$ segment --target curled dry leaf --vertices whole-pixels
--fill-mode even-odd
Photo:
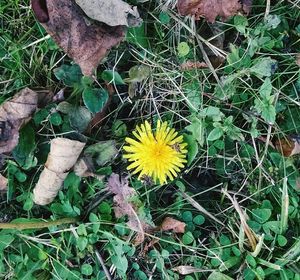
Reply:
[[[242,1],[236,0],[178,0],[177,6],[178,10],[181,15],[194,15],[196,19],[200,19],[203,15],[209,22],[214,22],[217,16],[220,16],[224,20],[236,14],[240,11],[243,11],[247,13],[250,11],[251,1],[247,0]]]
[[[8,179],[1,174],[0,175],[0,192],[2,192],[7,191],[8,183]]]
[[[197,69],[206,68],[208,67],[206,63],[204,62],[194,61],[196,62],[192,61],[187,61],[183,63],[180,66],[181,69],[184,70],[190,70]]]
[[[130,228],[138,233],[134,241],[135,245],[141,244],[144,240],[145,236],[145,232],[151,232],[152,226],[148,224],[139,217],[138,212],[139,205],[137,205],[141,202],[137,199],[137,193],[133,188],[129,187],[129,183],[127,178],[121,177],[118,175],[113,173],[110,177],[107,184],[108,190],[114,194],[114,199],[113,197],[114,205],[114,212],[116,217],[119,218],[123,216],[127,216],[128,220],[127,224],[129,228]]]
[[[32,8],[37,18],[46,30],[53,38],[56,42],[81,68],[84,75],[91,75],[100,62],[105,56],[109,49],[121,42],[124,36],[124,29],[122,26],[110,27],[101,23],[93,22],[88,23],[85,17],[85,14],[75,2],[71,0],[62,0],[58,1],[54,0],[48,0],[46,1],[32,1]],[[46,8],[41,4],[41,3],[46,3]]]
[[[38,101],[38,97],[37,93],[27,88],[25,88],[18,93],[10,100],[3,103],[0,107],[0,154],[9,152],[13,150],[18,143],[19,135],[19,130],[23,124],[27,122],[30,118],[36,109]]]
[[[176,233],[184,233],[185,231],[186,224],[183,222],[177,220],[171,217],[166,217],[159,228],[163,231],[172,231]]]
[[[75,0],[78,5],[80,6],[87,16],[94,20],[105,23],[110,26],[116,26],[121,25],[134,27],[132,26],[139,26],[142,21],[140,17],[136,7],[132,7],[124,1],[120,0],[109,0],[111,1],[103,0]]]
[[[300,137],[298,136],[290,136],[290,137],[278,139],[274,142],[275,148],[286,157],[291,156],[298,154],[300,154]]]
[[[39,179],[33,191],[33,199],[36,204],[41,205],[46,205],[52,202],[61,188],[62,185],[70,170],[75,164],[86,143],[77,141],[64,138],[56,138],[50,141],[50,152],[47,159],[44,169],[40,175]]]

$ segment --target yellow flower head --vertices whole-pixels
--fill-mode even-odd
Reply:
[[[168,178],[172,181],[177,175],[177,174],[186,162],[187,144],[183,142],[183,136],[179,136],[175,129],[168,127],[167,121],[162,123],[158,121],[155,133],[152,132],[151,125],[147,122],[136,127],[136,131],[132,131],[137,140],[128,137],[124,140],[129,144],[124,146],[124,150],[128,153],[123,156],[131,162],[127,169],[129,170],[134,169],[133,174],[139,173],[139,179],[143,178],[143,176],[147,176],[151,178],[155,181],[158,179],[160,184],[166,183]]]

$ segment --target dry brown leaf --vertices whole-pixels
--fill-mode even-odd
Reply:
[[[108,50],[120,43],[123,39],[125,32],[122,26],[111,27],[97,22],[88,22],[83,11],[76,5],[75,1],[69,0],[62,0],[58,1],[54,0],[47,0],[46,8],[39,4],[44,1],[32,1],[32,7],[37,18],[42,24],[46,30],[53,38],[56,42],[81,68],[84,75],[91,75],[100,62],[105,56]]]
[[[19,135],[19,130],[23,124],[27,122],[36,109],[37,107],[38,97],[37,93],[27,88],[25,88],[18,93],[10,100],[3,103],[0,107],[0,154],[9,152],[13,150],[18,143]]]
[[[138,12],[137,7],[133,7],[127,3],[121,0],[109,0],[111,1],[103,0],[95,0],[97,1],[89,0],[75,0],[78,5],[79,5],[89,18],[97,21],[102,22],[110,26],[114,26],[121,25],[128,26],[132,27],[140,25],[142,21],[140,17]]]
[[[129,183],[127,178],[121,177],[118,175],[113,173],[110,177],[108,181],[108,190],[114,194],[114,199],[113,197],[114,205],[114,212],[116,217],[119,218],[123,216],[128,216],[128,221],[127,223],[128,227],[137,232],[137,235],[134,241],[133,241],[135,245],[141,244],[144,240],[145,236],[145,232],[149,232],[153,227],[141,219],[140,218],[137,213],[139,207],[134,203],[137,203],[136,197],[136,192],[133,188],[129,187]]]
[[[44,169],[40,175],[39,179],[33,191],[33,199],[36,204],[41,205],[46,205],[52,202],[58,193],[64,181],[68,174],[70,169],[74,166],[77,160],[85,145],[85,143],[77,141],[64,138],[56,138],[51,140],[50,147],[50,152],[47,159]]]
[[[8,179],[1,174],[0,175],[0,191],[3,192],[7,191],[8,183]]]
[[[197,69],[206,68],[208,67],[206,63],[205,62],[193,61],[187,61],[183,63],[180,66],[181,69],[184,70],[190,70]]]
[[[276,149],[285,156],[287,157],[292,156],[298,154],[300,154],[300,137],[298,136],[293,136],[282,139],[277,139],[274,143]]]
[[[224,20],[228,19],[227,18],[236,14],[240,11],[244,11],[248,13],[250,9],[251,1],[247,0],[242,3],[241,5],[241,1],[237,0],[178,0],[177,4],[178,10],[181,15],[194,15],[196,19],[200,19],[200,17],[204,17],[210,22],[214,22],[217,16],[220,16]]]
[[[177,220],[171,217],[166,217],[159,228],[163,231],[170,231],[170,230],[176,233],[184,233],[185,231],[186,224],[183,222]]]

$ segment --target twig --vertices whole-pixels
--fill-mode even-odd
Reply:
[[[45,221],[29,222],[15,223],[17,222],[7,223],[0,223],[0,229],[13,229],[23,231],[21,230],[32,229],[39,229],[46,228],[52,226],[58,226],[60,225],[74,223],[78,221],[78,219],[76,218],[64,218],[54,221]]]

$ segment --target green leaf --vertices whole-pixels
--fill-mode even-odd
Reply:
[[[71,104],[65,101],[62,102],[57,105],[57,106],[56,110],[64,114],[68,114],[74,109],[74,105]]]
[[[145,34],[145,24],[143,23],[140,25],[142,26],[130,28],[127,29],[126,37],[126,41],[130,43],[134,44],[145,49],[149,49],[150,44],[148,40],[148,38]]]
[[[62,120],[61,116],[58,112],[54,112],[56,113],[51,114],[50,119],[49,119],[51,124],[55,126],[58,126],[62,124]]]
[[[88,276],[92,275],[93,271],[93,267],[89,264],[83,264],[81,267],[81,273],[84,275]]]
[[[198,144],[196,140],[192,135],[184,134],[184,142],[186,142],[188,144],[187,149],[188,150],[187,157],[188,157],[187,162],[188,160],[187,164],[188,166],[193,162],[196,157],[198,153]]]
[[[96,113],[102,110],[108,99],[108,95],[109,96],[107,91],[103,89],[90,88],[86,88],[83,92],[83,101],[85,105],[90,111],[91,112],[95,114]]]
[[[104,70],[101,75],[101,78],[105,81],[109,83],[112,83],[118,85],[123,85],[125,84],[122,78],[118,72],[111,70]]]
[[[112,132],[115,137],[125,137],[127,134],[127,128],[126,124],[122,121],[120,120],[116,120],[112,125]]]
[[[282,235],[278,235],[277,240],[279,246],[284,247],[287,243],[287,239]]]
[[[62,81],[66,86],[74,87],[76,85],[80,84],[81,82],[82,73],[80,68],[78,65],[74,64],[72,65],[63,65],[58,68],[54,69],[54,74],[58,80]]]
[[[182,214],[182,219],[186,222],[191,222],[193,220],[193,216],[191,211],[184,211]]]
[[[230,239],[227,235],[223,234],[221,234],[220,239],[220,244],[224,246],[230,245],[231,244],[231,240]]]
[[[205,140],[204,137],[204,130],[205,124],[203,119],[202,118],[200,119],[195,116],[193,116],[191,120],[191,124],[186,127],[186,128],[193,136],[197,141],[202,148],[203,145]]]
[[[83,251],[86,247],[88,243],[88,239],[85,237],[79,237],[77,240],[77,245],[80,251]]]
[[[274,124],[276,119],[276,111],[274,105],[272,105],[272,99],[265,99],[261,100],[259,99],[255,99],[254,101],[255,105],[255,109],[260,113],[262,117],[266,122],[270,124]],[[270,98],[273,97],[272,95]]]
[[[250,72],[258,76],[259,77],[270,77],[276,69],[277,67],[277,61],[268,57],[264,57],[266,58],[261,58],[257,60],[256,61],[254,65],[250,68]]]
[[[193,220],[194,224],[199,225],[200,225],[204,224],[205,220],[204,216],[200,215],[196,215],[198,216],[195,216]]]
[[[260,96],[263,98],[267,98],[265,99],[269,98],[272,92],[272,86],[270,78],[266,78],[264,82],[260,88],[259,90]]]
[[[143,81],[149,77],[151,72],[151,68],[149,66],[141,64],[142,65],[136,65],[130,68],[129,73],[129,78],[123,80],[126,81],[124,82],[131,83],[142,82]]]
[[[274,29],[278,27],[278,26],[281,22],[281,20],[279,16],[278,15],[274,15],[270,14],[265,18],[265,25],[266,25],[268,29]]]
[[[223,129],[220,127],[215,127],[209,134],[207,138],[208,141],[214,141],[222,137],[224,133]]]
[[[182,237],[182,241],[184,245],[188,245],[192,243],[193,243],[194,239],[194,237],[192,233],[190,232],[186,232]]]
[[[15,160],[19,165],[26,169],[28,169],[35,166],[35,160],[33,152],[34,152],[35,146],[35,132],[33,128],[30,124],[25,125],[20,131],[19,140],[18,144],[14,149],[12,153]]]
[[[190,50],[190,49],[189,45],[185,42],[180,42],[177,47],[178,55],[181,57],[183,57],[189,54]]]
[[[220,272],[215,271],[213,272],[208,276],[207,280],[234,280],[234,279]]]
[[[270,234],[270,231],[272,231],[277,234],[280,234],[280,221],[270,221],[263,224],[263,228],[266,234]]]
[[[14,240],[15,239],[13,235],[9,234],[0,234],[0,252],[4,252],[2,251],[9,246]]]
[[[255,268],[257,264],[256,265],[256,261],[254,257],[248,254],[246,257],[246,260],[247,262],[250,266]]]
[[[163,12],[162,11],[159,15],[159,19],[162,24],[167,24],[169,23],[171,18],[170,17],[168,14],[169,13]]]
[[[210,106],[209,106],[201,111],[200,112],[200,116],[205,117],[207,117],[212,118],[212,119],[214,122],[221,121],[224,116],[224,115],[220,110],[218,107]]]
[[[263,223],[267,222],[271,216],[272,212],[270,209],[256,209],[252,211],[253,217],[256,221],[262,224]]]
[[[85,131],[87,127],[91,120],[92,116],[88,109],[85,108],[85,107],[79,106],[81,107],[74,107],[72,111],[70,112],[69,119],[71,127],[76,130],[80,132],[81,132]]]
[[[108,141],[101,141],[95,144],[90,146],[84,151],[84,155],[85,155],[94,159],[98,165],[98,166],[102,166],[111,161],[118,153],[118,149],[116,148],[116,144],[114,140],[110,140]]]
[[[246,17],[240,15],[236,15],[234,18],[234,25],[238,32],[243,33],[241,34],[245,34],[246,32],[246,26],[248,26],[248,21]]]

